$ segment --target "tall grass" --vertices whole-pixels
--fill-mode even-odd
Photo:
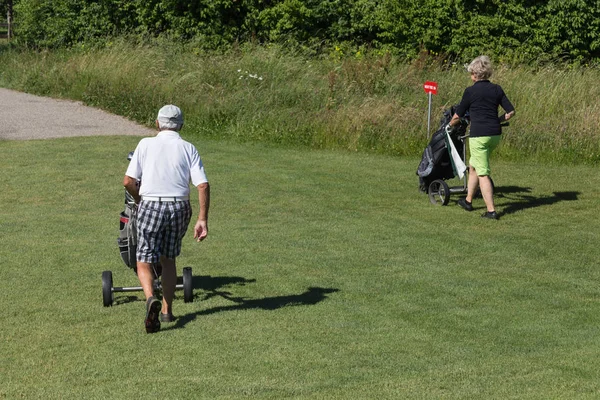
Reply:
[[[433,98],[433,127],[437,126],[442,110],[459,101],[464,89],[472,83],[462,66],[444,64],[441,60],[422,59],[410,63],[385,55],[343,55],[335,50],[329,56],[311,57],[276,46],[243,46],[224,54],[208,54],[170,42],[147,45],[134,45],[126,41],[114,41],[101,48],[80,48],[50,52],[35,52],[4,48],[0,54],[0,85],[37,94],[75,99],[117,113],[146,124],[152,124],[156,110],[164,103],[177,103],[187,115],[187,134],[205,137],[229,138],[242,141],[258,141],[281,144],[375,152],[394,155],[419,155],[427,143],[427,98],[422,88],[423,81],[432,80],[439,82],[439,94]],[[593,164],[600,161],[600,136],[597,131],[600,121],[599,88],[600,72],[597,68],[563,66],[558,64],[542,67],[520,66],[498,66],[492,80],[502,85],[516,107],[517,116],[506,131],[498,156],[505,158]]]

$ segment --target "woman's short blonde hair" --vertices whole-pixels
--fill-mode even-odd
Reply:
[[[492,74],[493,70],[491,61],[488,56],[483,55],[476,58],[469,64],[467,70],[474,75],[477,80],[486,80],[490,78]]]

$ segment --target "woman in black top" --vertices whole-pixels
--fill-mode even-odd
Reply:
[[[465,90],[461,101],[449,125],[451,127],[459,124],[462,117],[469,111],[471,125],[469,139],[469,145],[470,151],[468,189],[466,198],[459,199],[458,204],[467,211],[473,211],[472,200],[476,191],[479,187],[488,211],[481,216],[485,218],[498,219],[493,198],[493,189],[490,177],[489,157],[493,149],[500,143],[501,123],[510,119],[515,113],[514,108],[501,87],[488,81],[492,73],[492,65],[488,56],[479,56],[469,64],[468,70],[471,74],[471,78],[474,84]],[[507,112],[499,118],[498,114],[499,105]]]

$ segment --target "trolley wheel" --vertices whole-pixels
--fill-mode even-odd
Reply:
[[[183,270],[183,282],[184,298],[184,302],[187,303],[193,302],[193,286],[192,267],[184,267]]]
[[[103,271],[102,276],[103,303],[104,307],[112,306],[114,298],[113,287],[112,271]]]
[[[438,179],[430,183],[428,191],[429,198],[431,203],[435,205],[441,205],[445,206],[449,203],[450,195],[450,191],[449,187],[445,181]]]

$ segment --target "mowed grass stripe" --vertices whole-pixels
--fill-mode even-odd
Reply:
[[[174,308],[179,320],[156,335],[144,334],[142,293],[120,293],[111,309],[102,307],[100,274],[112,269],[115,286],[137,285],[136,276],[121,263],[116,244],[118,215],[123,203],[122,179],[127,163],[125,158],[139,138],[107,137],[0,143],[3,151],[0,199],[1,279],[5,307],[1,316],[3,347],[0,353],[1,398],[128,398],[155,395],[186,399],[289,398],[595,398],[600,388],[595,378],[599,370],[598,219],[600,177],[595,168],[493,163],[498,209],[505,213],[499,221],[482,220],[483,201],[476,201],[477,212],[467,213],[455,205],[456,195],[448,207],[435,207],[417,190],[416,159],[278,148],[268,146],[197,140],[213,188],[209,239],[198,245],[186,236],[178,266],[194,268],[195,302],[185,304],[180,291]]]

